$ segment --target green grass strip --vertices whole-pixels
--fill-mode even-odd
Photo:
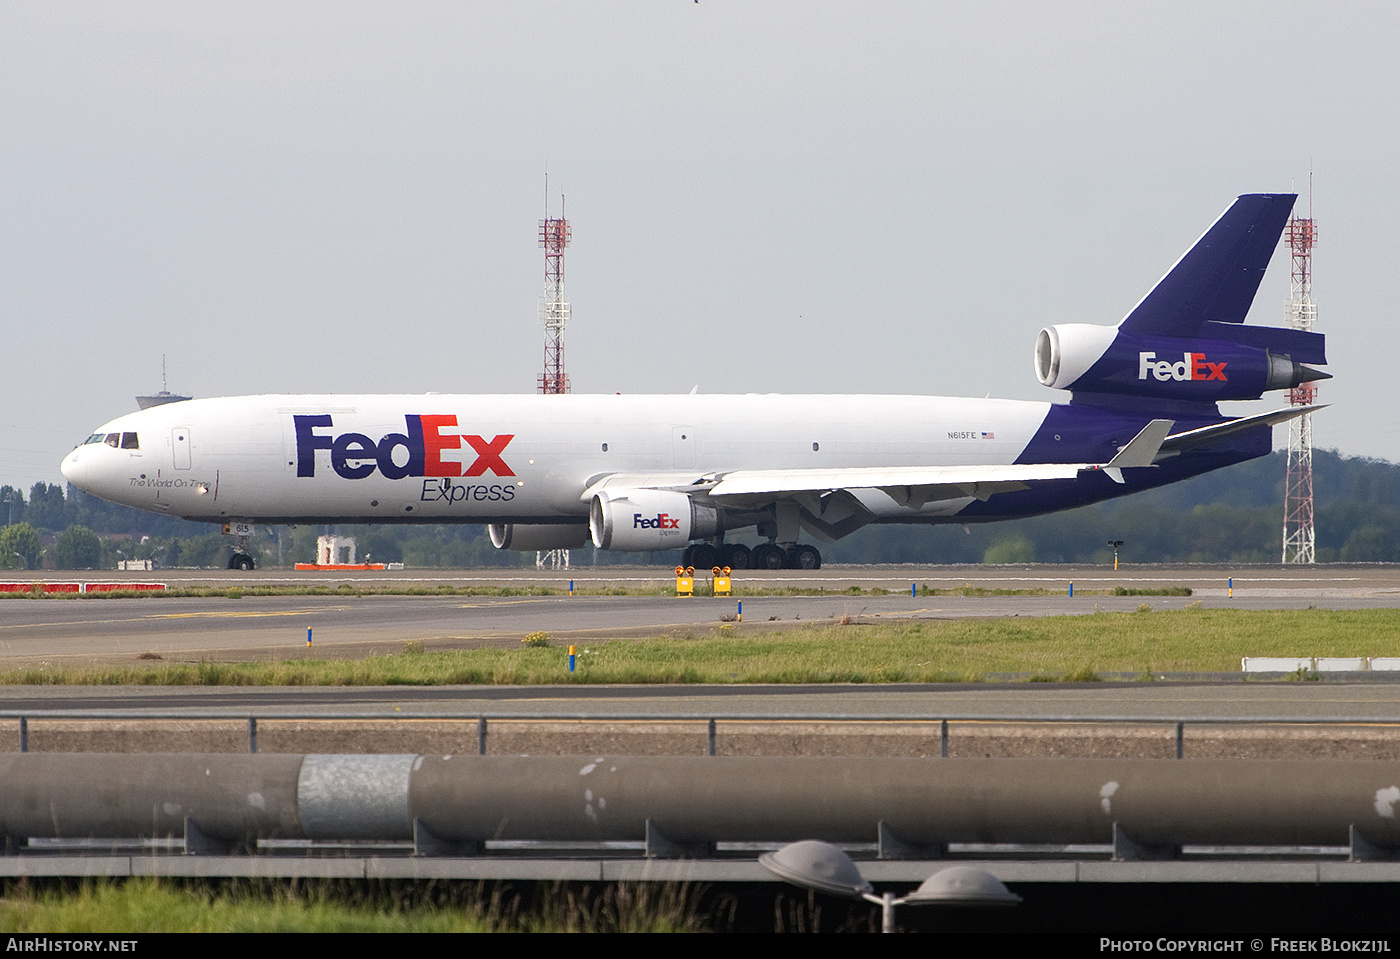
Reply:
[[[1089,680],[1104,672],[1134,673],[1239,671],[1242,656],[1400,656],[1400,609],[1255,611],[1192,609],[1153,612],[1144,603],[1139,612],[988,620],[925,620],[843,625],[831,623],[776,630],[765,623],[732,623],[710,630],[639,640],[589,641],[578,646],[577,672],[567,671],[567,648],[558,639],[522,648],[435,651],[409,641],[399,654],[352,660],[293,659],[260,663],[174,663],[134,661],[131,665],[77,669],[47,667],[0,673],[0,683],[14,684],[191,685],[379,685],[697,683],[855,683],[977,681],[990,674],[1023,673],[1046,679]]]

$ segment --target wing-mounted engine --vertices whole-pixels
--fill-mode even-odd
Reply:
[[[685,547],[692,539],[711,537],[722,531],[723,513],[718,508],[701,503],[689,494],[671,490],[640,489],[598,492],[590,502],[589,526],[593,543],[599,549],[629,551],[646,551]]]
[[[1267,391],[1288,389],[1330,376],[1305,364],[1326,362],[1323,335],[1299,331],[1209,322],[1201,325],[1212,335],[1190,337],[1136,334],[1114,327],[1073,324],[1054,325],[1040,331],[1035,348],[1035,371],[1042,385],[1081,392],[1205,402],[1258,399]]]
[[[508,524],[494,523],[489,525],[488,530],[493,546],[501,550],[540,551],[581,548],[588,541],[588,527],[582,524]]]

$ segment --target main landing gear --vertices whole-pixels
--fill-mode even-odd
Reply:
[[[682,565],[691,566],[697,569],[710,569],[717,566],[727,566],[733,569],[751,569],[750,549],[742,544],[719,544],[718,546],[707,543],[696,543],[687,547],[683,554]]]
[[[227,565],[228,570],[237,570],[250,571],[255,568],[255,562],[252,556],[242,552],[235,552],[230,558]]]
[[[725,566],[735,569],[756,569],[779,570],[784,569],[817,570],[821,565],[821,554],[814,546],[795,544],[786,548],[775,543],[762,543],[751,550],[742,544],[721,544],[717,547],[708,543],[698,543],[687,546],[680,565],[703,569]]]

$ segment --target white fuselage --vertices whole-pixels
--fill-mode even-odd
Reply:
[[[248,396],[178,402],[118,417],[71,453],[62,464],[65,476],[83,491],[129,506],[203,521],[544,523],[576,521],[589,514],[585,489],[610,474],[637,474],[679,485],[734,470],[984,465],[1015,463],[1045,419],[1051,403],[911,396],[717,395],[647,396],[613,395],[325,395]],[[863,490],[858,498],[878,517],[911,512],[879,490]],[[931,518],[953,515],[969,498],[930,502],[916,511]]]

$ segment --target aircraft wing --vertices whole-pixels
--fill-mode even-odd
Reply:
[[[1116,482],[1122,484],[1121,468],[1151,466],[1174,421],[1161,418],[1150,422],[1106,464],[1019,464],[974,466],[767,470],[741,470],[723,474],[708,492],[713,500],[765,497],[856,489],[880,489],[902,504],[915,508],[934,500],[973,497],[984,500],[996,493],[1028,489],[1031,483],[1056,480],[1074,480],[1082,473],[1102,470]]]
[[[1099,467],[1073,464],[1033,464],[1019,466],[915,467],[824,469],[742,470],[726,473],[707,491],[710,498],[720,502],[755,503],[802,494],[822,494],[838,490],[881,489],[902,505],[917,508],[930,501],[970,497],[984,500],[996,493],[1027,489],[1032,482],[1075,479],[1082,470]]]
[[[1054,480],[1073,480],[1083,473],[1101,470],[1121,485],[1123,468],[1148,467],[1160,458],[1209,443],[1230,434],[1255,427],[1281,423],[1326,406],[1308,406],[1277,410],[1169,435],[1173,420],[1153,420],[1107,463],[991,465],[979,466],[763,470],[735,470],[688,488],[701,488],[715,501],[754,502],[804,494],[820,494],[845,489],[880,489],[902,504],[915,509],[930,501],[968,497],[984,500],[997,493],[1028,489],[1032,483]]]
[[[1101,470],[1121,484],[1123,468],[1151,466],[1174,421],[1165,419],[1153,420],[1107,463],[1051,464],[1006,464],[973,466],[842,468],[740,470],[697,476],[693,473],[609,474],[592,479],[581,496],[585,501],[603,490],[660,489],[688,492],[724,505],[755,506],[783,499],[805,500],[844,490],[880,489],[901,505],[916,509],[931,501],[969,497],[985,500],[994,494],[1027,489],[1036,482],[1077,479],[1083,473]]]
[[[717,481],[714,474],[704,474],[693,471],[666,471],[642,473],[611,473],[596,475],[589,480],[579,499],[586,502],[592,499],[594,495],[606,491],[619,492],[638,489],[653,489],[693,493],[709,491]]]

